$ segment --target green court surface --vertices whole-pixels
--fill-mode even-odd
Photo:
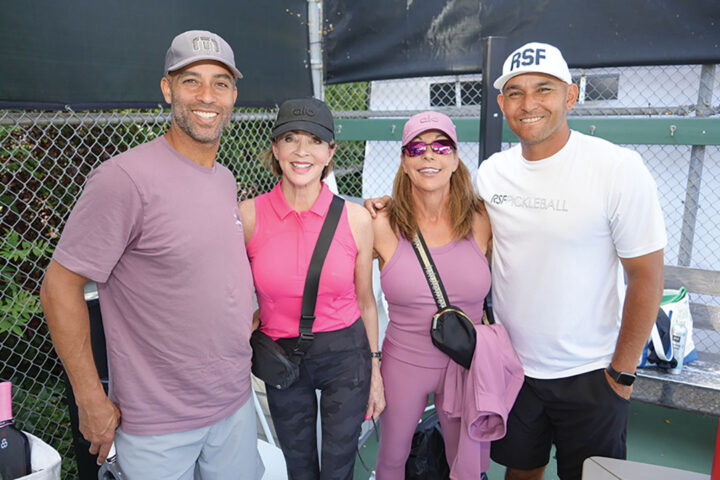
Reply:
[[[636,402],[631,402],[628,430],[628,460],[671,467],[706,474],[710,473],[718,428],[718,418]],[[360,451],[365,462],[372,470],[377,454],[377,444],[372,434]],[[489,480],[503,480],[505,468],[493,463],[488,473]],[[357,460],[355,468],[355,480],[366,480],[371,476]],[[545,473],[545,479],[557,479],[554,457],[552,458]]]

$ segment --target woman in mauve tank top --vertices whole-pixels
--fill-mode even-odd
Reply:
[[[274,425],[285,460],[289,478],[295,480],[352,480],[358,439],[363,420],[378,418],[385,405],[379,359],[377,313],[372,287],[373,233],[371,215],[360,205],[346,201],[321,270],[312,326],[312,341],[299,364],[299,378],[285,390],[266,383],[267,398]],[[304,286],[313,251],[333,198],[332,194],[322,180],[332,168],[332,159],[336,148],[332,113],[324,103],[313,97],[285,101],[280,107],[272,133],[272,146],[263,156],[264,163],[280,180],[272,191],[240,203],[239,211],[259,305],[260,329],[289,353],[297,346]],[[318,406],[315,390],[320,390],[320,413],[322,420],[321,463],[318,458],[316,421]]]
[[[491,238],[490,222],[483,205],[474,192],[469,171],[458,157],[456,129],[450,118],[441,113],[429,111],[412,116],[404,126],[400,164],[394,182],[392,203],[377,214],[373,222],[374,248],[380,264],[382,287],[387,299],[390,320],[383,344],[382,374],[385,387],[386,408],[380,420],[381,436],[376,472],[378,480],[403,479],[413,434],[427,404],[429,394],[433,394],[437,412],[443,431],[448,464],[452,465],[458,449],[461,419],[445,416],[442,407],[442,390],[446,370],[451,359],[433,345],[430,338],[430,321],[437,307],[410,241],[418,229],[426,242],[452,305],[458,306],[476,323],[482,322],[483,300],[489,289],[490,277],[486,256]]]

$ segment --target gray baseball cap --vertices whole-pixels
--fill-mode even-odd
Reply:
[[[203,60],[214,60],[223,63],[233,74],[237,78],[244,77],[236,67],[233,50],[225,40],[218,35],[208,31],[198,30],[191,30],[177,35],[173,40],[166,54],[164,71],[166,75],[170,72],[180,69],[192,63]]]
[[[275,139],[281,134],[290,131],[303,131],[308,132],[327,142],[331,142],[334,138],[334,123],[332,114],[324,102],[312,97],[288,100],[284,102],[280,105],[275,124],[272,130],[272,138]]]

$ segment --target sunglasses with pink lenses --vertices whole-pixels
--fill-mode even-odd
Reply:
[[[452,152],[454,148],[454,145],[452,141],[447,139],[440,139],[430,143],[426,143],[421,141],[410,142],[403,148],[406,154],[411,157],[417,157],[426,153],[428,145],[434,153],[445,155]]]

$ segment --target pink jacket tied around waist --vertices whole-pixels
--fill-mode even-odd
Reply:
[[[497,324],[492,325],[475,325],[477,333],[477,342],[471,367],[468,371],[453,361],[449,363],[443,388],[444,400],[443,410],[451,417],[459,417],[461,421],[461,429],[457,455],[451,467],[450,479],[455,480],[479,478],[481,473],[488,470],[490,465],[490,441],[502,438],[506,432],[506,420],[524,380],[523,369],[504,327]]]

